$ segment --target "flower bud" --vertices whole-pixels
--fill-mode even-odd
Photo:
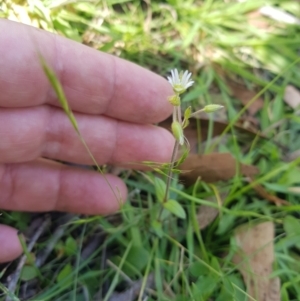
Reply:
[[[215,104],[211,104],[206,106],[203,108],[203,111],[207,113],[211,113],[221,109],[225,107],[224,106]]]
[[[180,106],[180,98],[179,96],[175,94],[175,95],[170,96],[168,97],[168,101],[174,106]]]
[[[184,117],[187,121],[191,116],[191,106],[190,106],[185,110],[184,115]]]
[[[172,126],[172,131],[175,138],[179,143],[181,145],[185,144],[184,143],[184,139],[183,130],[181,124],[177,121],[173,121],[172,125],[171,128]]]

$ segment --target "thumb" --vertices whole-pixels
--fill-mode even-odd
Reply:
[[[22,254],[22,248],[18,235],[18,231],[15,229],[11,227],[4,225],[0,225],[0,263],[8,262],[13,260],[15,259]]]

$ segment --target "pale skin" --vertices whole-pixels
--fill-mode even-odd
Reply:
[[[115,190],[114,194],[102,175],[96,172],[67,166],[53,161],[60,160],[80,164],[92,164],[91,160],[59,104],[55,95],[40,65],[38,53],[42,54],[48,65],[54,69],[63,87],[69,103],[78,122],[81,133],[98,163],[102,164],[106,163],[127,167],[141,166],[132,163],[146,161],[169,162],[175,140],[169,132],[152,124],[164,120],[172,111],[172,107],[167,101],[167,97],[173,93],[171,87],[165,79],[136,65],[55,35],[24,25],[1,19],[0,24],[0,209],[5,210],[44,212],[53,210],[68,212],[105,215],[119,210],[120,200],[125,201],[127,197],[127,188],[121,179],[112,175],[105,176]],[[10,261],[19,256],[22,252],[16,229],[5,225],[0,225],[0,263]]]

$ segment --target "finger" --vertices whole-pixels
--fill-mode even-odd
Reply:
[[[127,188],[121,179],[111,175],[102,175],[94,171],[84,170],[66,166],[58,163],[43,159],[40,159],[35,161],[18,164],[8,164],[0,165],[0,208],[4,210],[29,211],[39,212],[42,211],[60,211],[87,214],[107,214],[112,213],[118,210],[122,202],[126,201],[127,193]]]
[[[90,164],[93,162],[67,117],[62,110],[49,106],[41,106],[39,107],[19,109],[0,109],[0,162],[4,163],[23,162],[33,160],[40,157],[44,157],[66,161],[81,164]],[[105,116],[97,116],[82,114],[75,114],[82,135],[98,164],[108,163],[118,165],[126,165],[126,167],[132,167],[128,163],[147,161],[160,162],[169,162],[174,142],[174,138],[169,132],[162,128],[151,125],[139,125],[131,123],[119,121]]]
[[[19,239],[17,230],[5,225],[0,225],[0,247],[1,245],[0,254],[0,263],[8,262],[13,260],[15,259],[22,254],[22,247]]]
[[[73,110],[84,113],[95,114],[104,114],[111,117],[139,123],[151,123],[158,122],[166,118],[171,112],[171,106],[166,99],[172,92],[169,83],[161,77],[134,64],[101,52],[67,39],[27,26],[2,19],[0,23],[1,38],[0,43],[0,55],[1,59],[0,68],[0,107],[25,107],[46,104],[58,105],[58,102],[40,65],[38,54],[40,52],[47,62],[56,72],[59,79],[62,84],[68,100]]]

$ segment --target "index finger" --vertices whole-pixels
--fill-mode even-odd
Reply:
[[[76,111],[89,114],[104,114],[111,117],[127,121],[142,123],[151,123],[158,122],[164,119],[170,114],[172,109],[166,98],[172,94],[170,84],[161,77],[149,71],[134,64],[53,34],[39,30],[29,26],[2,19],[0,23],[0,107],[26,107],[47,104],[60,106],[58,101],[41,67],[38,56],[40,52],[46,61],[55,71],[63,87],[71,108]]]

